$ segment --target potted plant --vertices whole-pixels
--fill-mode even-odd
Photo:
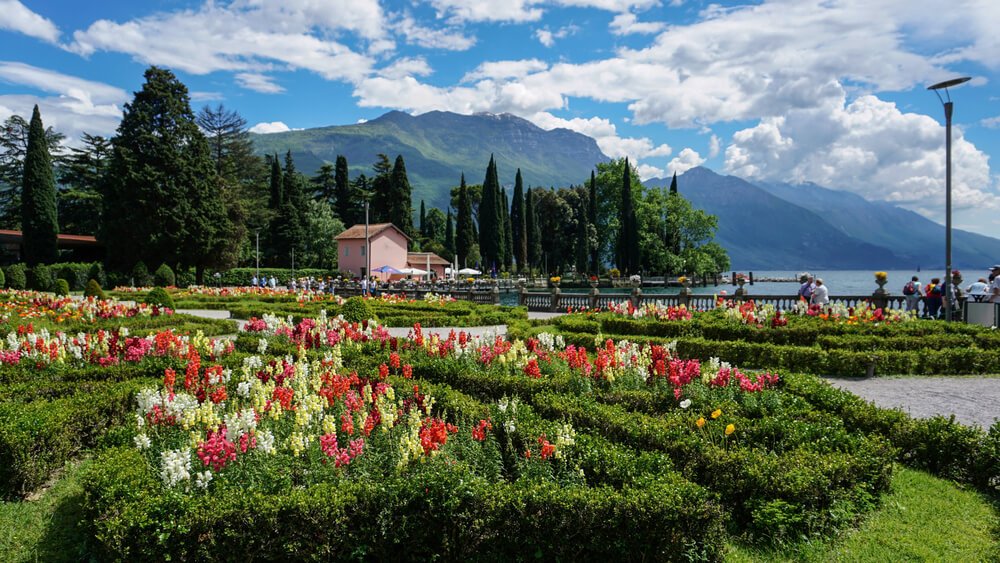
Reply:
[[[629,279],[632,286],[635,287],[640,287],[642,283],[642,281],[641,277],[637,273],[636,275],[632,275]]]
[[[588,279],[589,284],[591,288],[597,288],[599,283],[599,279],[598,276],[594,275],[590,275]]]
[[[887,273],[884,271],[879,271],[874,273],[875,280],[879,287],[880,292],[883,289],[887,282]]]
[[[561,281],[561,277],[559,276],[553,276],[549,278],[549,280],[551,287],[558,289]]]

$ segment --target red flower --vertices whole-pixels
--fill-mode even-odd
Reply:
[[[381,379],[385,379],[388,377],[389,373],[389,367],[385,364],[384,363],[379,365],[379,378]]]
[[[407,364],[403,366],[403,368],[402,373],[404,378],[407,379],[411,379],[412,377],[413,369],[412,365],[408,364]]]
[[[398,353],[392,352],[390,355],[389,366],[395,369],[399,369],[400,365],[400,357]]]
[[[488,419],[481,419],[477,425],[471,429],[473,439],[480,442],[486,440],[486,432],[491,431],[492,427],[491,421]]]
[[[537,379],[541,377],[541,372],[536,359],[532,357],[528,362],[523,369],[524,373],[530,377]]]

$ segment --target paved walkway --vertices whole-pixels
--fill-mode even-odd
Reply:
[[[908,377],[880,377],[867,379],[825,378],[835,386],[849,391],[884,408],[900,407],[913,417],[926,418],[939,414],[946,416],[954,414],[959,422],[968,425],[977,425],[987,430],[1000,415],[1000,377],[933,377],[912,376]]]

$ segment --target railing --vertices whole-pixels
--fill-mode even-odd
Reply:
[[[418,300],[423,300],[427,294],[432,293],[436,295],[447,296],[459,300],[469,301],[480,304],[492,304],[496,305],[500,304],[499,293],[495,288],[483,287],[482,289],[470,288],[457,289],[447,286],[429,285],[425,286],[375,288],[368,290],[379,295],[397,295]],[[343,297],[350,297],[362,295],[363,291],[360,285],[354,284],[343,284],[335,287],[335,293]]]

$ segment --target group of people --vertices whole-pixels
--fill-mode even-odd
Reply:
[[[830,300],[828,287],[824,283],[822,278],[817,278],[809,274],[803,274],[800,278],[801,285],[798,291],[798,296],[811,304],[822,305],[828,304]]]
[[[274,289],[277,287],[277,280],[273,275],[269,277],[267,276],[260,276],[259,279],[255,274],[251,280],[251,287],[269,288]]]
[[[292,278],[284,285],[291,291],[298,291],[324,293],[328,293],[333,294],[335,288],[332,278],[315,278],[310,276],[301,278]],[[251,286],[255,287],[275,289],[278,287],[278,280],[273,276],[261,276],[258,278],[255,274],[251,279]]]
[[[947,289],[948,281],[942,282],[941,278],[933,277],[926,286],[922,287],[918,276],[914,275],[904,286],[902,291],[905,298],[907,311],[917,311],[920,302],[924,302],[924,317],[937,318],[941,316],[945,299],[948,293]],[[975,302],[981,302],[1000,303],[1000,264],[991,267],[987,277],[979,278],[965,289],[965,296]],[[951,295],[953,309],[957,309],[960,296],[960,288]]]

